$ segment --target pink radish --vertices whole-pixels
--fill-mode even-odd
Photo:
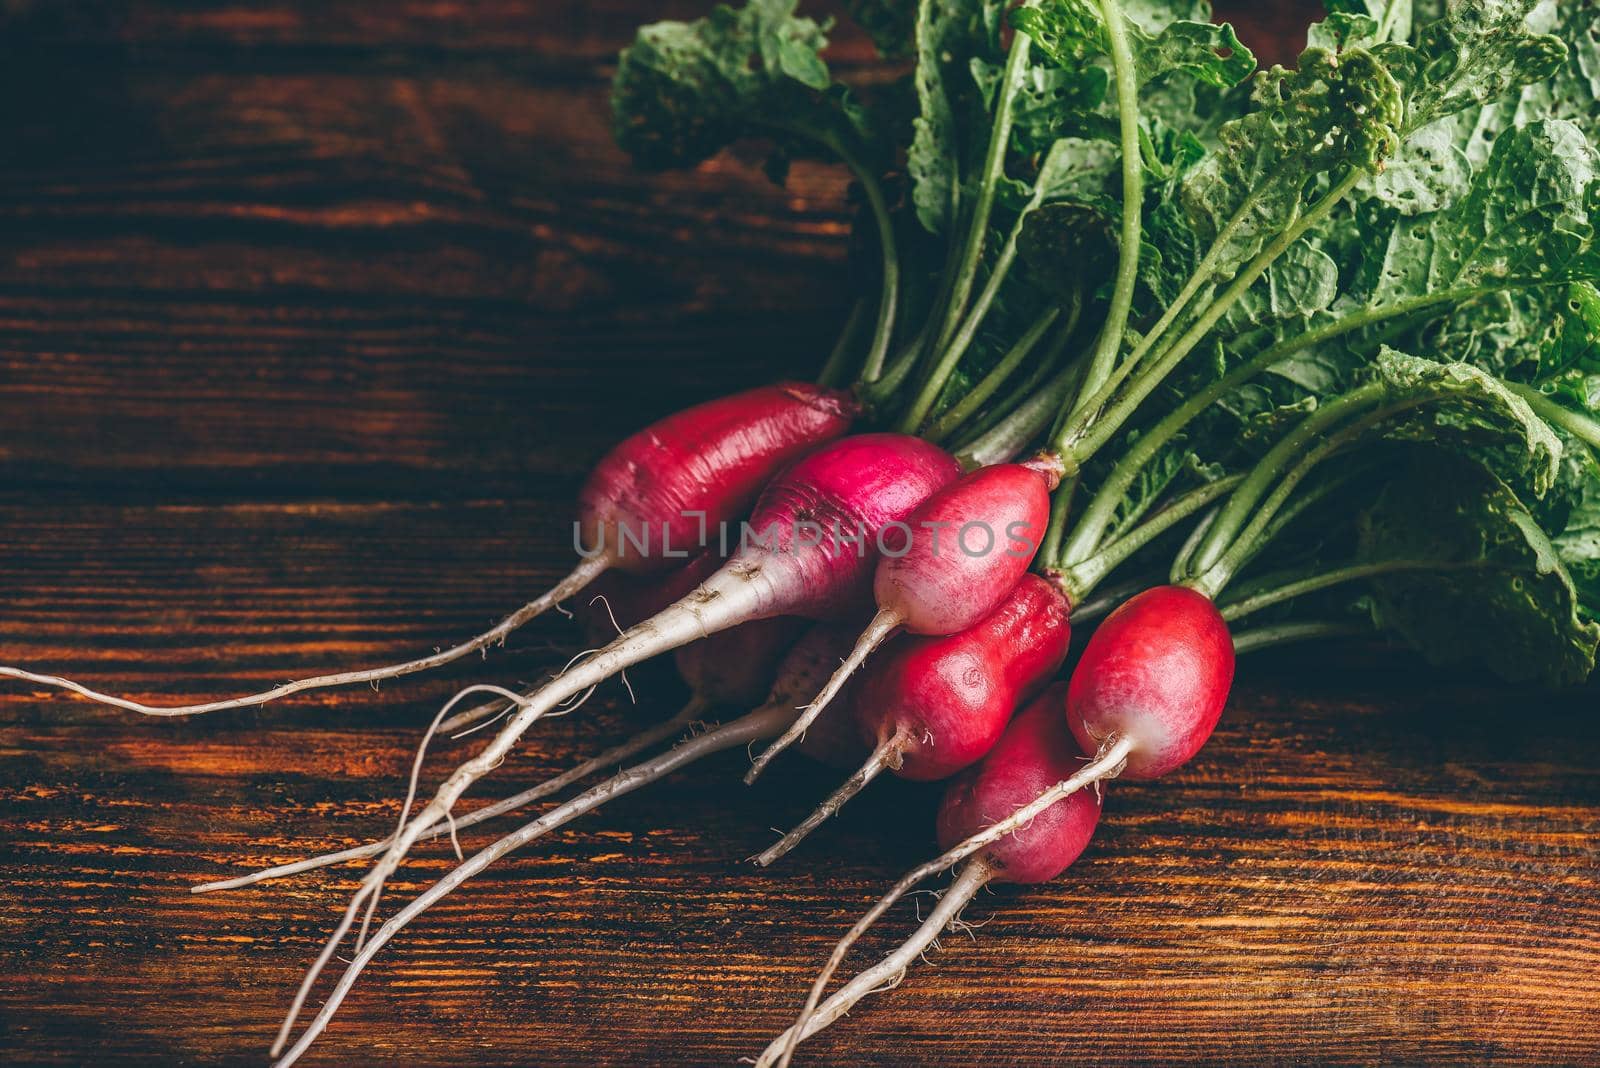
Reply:
[[[281,1029],[274,1051],[282,1049],[312,983],[333,954],[363,904],[368,904],[366,926],[383,884],[422,833],[446,821],[455,802],[475,782],[496,768],[531,724],[565,701],[580,700],[601,682],[633,664],[737,624],[784,614],[822,620],[839,619],[863,608],[880,537],[894,524],[903,522],[923,500],[958,477],[958,464],[948,453],[920,439],[899,434],[869,434],[845,438],[814,451],[771,482],[760,498],[749,526],[752,532],[725,566],[684,599],[628,630],[593,656],[577,664],[522,701],[495,739],[444,779],[432,799],[415,817],[405,818],[387,852],[362,881],[343,920],[308,975]]]
[[[809,384],[785,382],[706,402],[669,416],[622,441],[595,466],[579,495],[579,530],[584,551],[596,554],[578,566],[580,571],[593,562],[635,573],[661,570],[684,558],[679,554],[704,548],[721,523],[734,521],[745,512],[777,470],[825,442],[844,436],[860,409],[847,393]]]
[[[1091,839],[1101,811],[1101,799],[1096,791],[1080,791],[1055,802],[1007,837],[991,843],[967,862],[919,929],[880,962],[860,974],[820,1005],[820,994],[854,942],[906,891],[949,865],[933,862],[918,868],[872,908],[835,948],[798,1022],[770,1044],[757,1062],[758,1068],[775,1063],[786,1065],[799,1042],[822,1030],[872,992],[887,987],[926,950],[982,887],[990,882],[1036,884],[1054,879],[1077,859]],[[1018,713],[988,756],[949,785],[936,819],[940,846],[952,848],[1029,802],[1057,782],[1076,775],[1087,759],[1060,718],[1065,687],[1057,684]]]
[[[764,866],[782,856],[887,768],[906,780],[932,781],[948,777],[982,758],[1000,737],[1018,704],[1059,670],[1071,641],[1066,598],[1050,583],[1038,576],[1026,575],[987,617],[957,634],[940,637],[903,636],[891,642],[857,679],[852,701],[861,737],[872,753],[855,773],[802,823],[755,859]]]
[[[854,648],[801,718],[756,760],[745,780],[751,783],[777,754],[798,739],[878,645],[902,629],[916,635],[948,635],[967,629],[989,615],[1027,571],[1044,536],[1050,514],[1050,495],[1059,481],[1060,469],[1041,460],[1022,464],[1002,464],[973,471],[920,504],[905,522],[907,537],[904,546],[885,554],[875,570],[873,590],[878,610]]]
[[[180,706],[153,706],[96,691],[70,679],[0,666],[0,676],[70,691],[100,703],[150,715],[181,716],[259,705],[306,690],[386,680],[442,666],[501,641],[518,628],[613,569],[640,573],[664,570],[680,563],[725,523],[736,520],[773,475],[796,458],[846,433],[860,410],[855,400],[841,391],[800,383],[781,383],[717,399],[677,412],[624,440],[597,464],[579,495],[578,533],[584,559],[557,585],[478,636],[426,657],[385,667],[310,677],[240,698]]]
[[[324,1005],[277,1065],[286,1066],[298,1060],[328,1025],[364,968],[381,948],[416,917],[499,858],[603,806],[608,801],[630,793],[704,757],[773,736],[797,714],[797,707],[821,684],[850,643],[855,629],[820,625],[804,634],[785,658],[766,704],[749,714],[684,740],[667,752],[625,770],[509,834],[467,859],[378,928],[355,954]],[[509,802],[502,802],[459,819],[458,827],[480,822],[485,811],[497,814],[509,810]],[[280,869],[239,880],[196,888],[197,892],[250,882],[289,872]],[[350,858],[351,852],[300,862],[297,871]],[[371,856],[383,850],[384,842],[363,848],[360,855]],[[448,834],[449,828],[441,826],[427,832],[428,838]]]

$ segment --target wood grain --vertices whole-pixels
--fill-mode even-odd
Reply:
[[[786,191],[766,184],[755,152],[735,152],[686,175],[638,176],[611,146],[604,122],[609,58],[639,21],[700,11],[700,2],[110,3],[36,5],[0,37],[0,586],[0,656],[153,699],[221,696],[329,665],[406,656],[468,633],[550,582],[565,565],[568,503],[579,472],[609,442],[662,411],[814,361],[842,314],[848,221],[839,174],[803,165]],[[810,1046],[804,1063],[868,1065],[1600,1063],[1600,733],[1593,690],[1554,698],[1431,673],[1394,654],[1334,646],[1249,661],[1222,729],[1201,760],[1164,784],[1114,787],[1101,834],[1082,862],[1054,886],[982,896],[967,917],[983,924]],[[353,884],[346,869],[228,895],[189,896],[192,882],[382,835],[393,822],[419,725],[460,682],[534,680],[566,658],[574,632],[552,617],[487,658],[435,676],[196,721],[142,721],[15,685],[0,691],[0,1052],[6,1064],[260,1063],[280,1011]],[[892,876],[927,852],[933,790],[883,784],[774,873],[740,863],[810,806],[827,776],[790,762],[747,792],[731,753],[508,860],[419,921],[370,969],[313,1064],[718,1065],[752,1054],[791,1016],[827,947]],[[670,678],[644,673],[639,708],[612,687],[578,714],[543,726],[482,796],[511,793],[658,716],[680,696]],[[1285,59],[1308,4],[1229,5],[1255,19],[1267,59]],[[396,880],[396,903],[449,867],[436,843]],[[843,36],[838,62],[878,77],[860,37]],[[881,949],[913,922],[907,906],[863,950]],[[441,743],[436,769],[467,743]]]

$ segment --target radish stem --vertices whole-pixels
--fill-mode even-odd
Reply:
[[[1083,385],[1083,394],[1094,394],[1109,377],[1123,342],[1137,280],[1142,234],[1143,180],[1144,162],[1140,143],[1138,83],[1124,17],[1116,0],[1099,0],[1114,73],[1121,143],[1122,197],[1122,222],[1118,266],[1111,302]]]

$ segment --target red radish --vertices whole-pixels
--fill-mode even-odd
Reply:
[[[1225,705],[1234,675],[1235,653],[1228,625],[1210,599],[1185,586],[1159,586],[1136,595],[1107,616],[1094,633],[1074,671],[1067,699],[1067,721],[1080,745],[1090,752],[1121,742],[1128,749],[1121,777],[1137,780],[1155,779],[1188,762],[1208,741]]]
[[[312,982],[330,957],[363,903],[375,904],[383,883],[422,833],[444,822],[464,790],[498,766],[532,723],[564,702],[582,698],[599,683],[633,664],[743,622],[787,614],[822,620],[844,618],[863,607],[876,558],[876,543],[890,525],[904,521],[923,500],[958,477],[958,464],[948,453],[918,438],[895,434],[868,434],[845,438],[814,451],[771,482],[761,496],[749,525],[750,533],[727,564],[687,597],[627,631],[602,650],[556,677],[522,703],[494,739],[446,778],[431,801],[413,818],[407,818],[383,857],[362,882],[342,922],[300,990],[273,1050],[281,1050]]]
[[[1215,728],[1231,687],[1235,662],[1234,646],[1225,619],[1208,597],[1185,586],[1160,586],[1138,593],[1109,614],[1089,640],[1065,694],[1065,724],[1078,748],[1095,756],[1082,766],[1058,758],[1069,750],[1059,746],[1030,749],[1052,741],[1048,733],[1029,737],[1033,715],[1023,715],[973,777],[956,785],[941,812],[940,833],[946,852],[905,876],[841,941],[818,978],[795,1025],[769,1048],[758,1064],[787,1065],[797,1043],[829,1022],[883,980],[881,976],[859,987],[856,980],[830,999],[830,1014],[818,1013],[822,990],[852,944],[892,903],[923,879],[974,856],[945,897],[969,896],[1000,867],[1014,882],[1051,878],[1078,855],[1089,834],[1082,817],[1046,817],[1067,802],[1089,803],[1084,788],[1123,773],[1134,779],[1154,779],[1183,765],[1202,748]],[[1035,833],[1059,825],[1063,836],[1055,848],[1040,848]],[[1051,769],[1042,775],[1024,770],[1029,759]],[[1059,709],[1059,688],[1044,699]],[[918,931],[930,943],[939,929]]]
[[[597,554],[578,567],[580,571],[594,559],[624,571],[645,572],[668,568],[686,552],[705,548],[721,523],[737,520],[780,468],[825,442],[844,436],[860,409],[845,392],[804,383],[786,382],[702,403],[669,416],[623,440],[595,466],[579,495],[579,528],[583,550]]]
[[[877,646],[902,629],[917,635],[949,635],[971,627],[990,614],[1027,571],[1049,524],[1050,494],[1059,482],[1060,469],[1042,460],[1021,464],[1001,464],[973,471],[922,502],[904,523],[909,536],[900,550],[886,553],[875,569],[873,593],[879,609],[852,651],[799,720],[755,761],[745,780],[751,783],[774,757],[798,739]]]
[[[725,523],[737,520],[772,476],[800,456],[847,433],[860,408],[847,393],[818,386],[791,382],[760,388],[703,403],[673,414],[624,440],[597,464],[579,495],[578,533],[584,559],[557,585],[478,636],[429,656],[391,666],[310,677],[240,698],[180,706],[152,706],[96,691],[66,678],[0,666],[0,676],[70,691],[110,706],[152,715],[179,716],[259,705],[303,691],[384,680],[436,668],[493,645],[541,613],[571,597],[612,568],[639,573],[664,570],[680,563]]]
[[[988,845],[965,865],[919,929],[880,962],[859,975],[819,1005],[822,990],[855,941],[899,898],[923,879],[948,867],[943,858],[914,870],[870,910],[837,945],[796,1024],[768,1046],[756,1065],[787,1064],[798,1043],[830,1025],[867,995],[886,986],[907,969],[958,916],[961,910],[987,882],[1038,883],[1054,879],[1077,859],[1091,839],[1101,811],[1101,799],[1096,791],[1080,791],[1054,802],[1008,836]],[[1055,783],[1078,774],[1087,759],[1061,720],[1060,711],[1065,688],[1057,684],[1019,712],[988,756],[949,785],[936,820],[940,846],[952,848],[1028,803]]]
[[[1085,751],[1060,723],[1062,688],[1057,685],[1018,714],[986,759],[953,782],[944,795],[937,818],[937,838],[941,849],[950,849],[1029,802],[1053,784],[1076,774],[1086,762]],[[1018,832],[990,844],[982,853],[982,861],[991,869],[991,881],[1026,884],[1051,881],[1073,863],[1089,843],[1101,812],[1101,795],[1096,791],[1080,791],[1045,809]]]
[[[509,834],[467,859],[382,925],[356,953],[318,1013],[277,1065],[286,1066],[297,1060],[328,1025],[359,976],[378,951],[417,916],[504,855],[603,806],[608,801],[630,793],[708,755],[771,737],[796,715],[799,704],[819,686],[850,643],[855,629],[820,625],[804,634],[785,658],[768,699],[761,708],[710,731],[686,739],[664,754],[629,768]],[[458,827],[481,821],[483,811],[508,812],[510,799],[460,818]],[[348,852],[302,862],[299,871],[349,857]],[[383,848],[382,842],[364,848],[363,855],[372,855]],[[430,829],[428,838],[450,833],[448,827]],[[197,892],[239,883],[196,887]]]
[[[943,779],[981,759],[999,739],[1019,703],[1057,672],[1065,658],[1071,637],[1066,600],[1054,585],[1035,575],[1024,576],[1000,605],[979,623],[957,634],[940,637],[899,637],[858,678],[852,701],[862,739],[873,751],[851,778],[795,829],[755,859],[764,866],[782,856],[887,768],[906,780],[929,781]]]

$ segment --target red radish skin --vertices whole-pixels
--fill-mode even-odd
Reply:
[[[1186,587],[1165,586],[1142,591],[1112,612],[1092,635],[1075,669],[1064,700],[1065,724],[1092,759],[1070,775],[1049,786],[1009,816],[973,834],[939,857],[940,870],[975,854],[1025,826],[1052,805],[1078,791],[1136,768],[1129,778],[1151,779],[1181,766],[1204,746],[1219,718],[1233,677],[1235,652],[1226,624],[1209,599]]]
[[[908,522],[914,535],[905,555],[887,556],[878,564],[874,578],[874,595],[879,611],[894,614],[903,630],[916,635],[950,635],[970,628],[989,615],[1028,570],[1049,523],[1050,495],[1058,481],[1047,470],[1020,464],[1002,464],[976,470],[920,505]]]
[[[1102,810],[1099,792],[1082,790],[1060,799],[1003,838],[990,843],[967,862],[918,929],[898,947],[822,1002],[822,992],[853,944],[895,902],[924,879],[945,869],[950,852],[908,874],[869,910],[836,947],[814,985],[796,1024],[775,1039],[756,1062],[758,1068],[787,1065],[798,1043],[826,1028],[868,995],[891,985],[924,953],[982,887],[991,882],[1040,883],[1057,877],[1079,858],[1091,840]],[[1089,760],[1060,718],[1066,687],[1058,683],[1017,714],[991,752],[948,787],[936,821],[940,846],[952,850],[1029,803],[1056,782],[1076,776]]]
[[[1075,669],[1066,700],[1067,720],[1080,745],[1092,753],[1114,737],[1127,738],[1132,745],[1120,776],[1135,780],[1155,779],[1188,762],[1205,744],[1218,722],[1230,691],[1236,657],[1228,626],[1214,604],[1202,594],[1181,585],[1149,588],[1118,607],[1097,627]]]
[[[601,682],[636,663],[744,622],[785,614],[823,620],[842,618],[864,603],[876,558],[875,541],[890,523],[904,520],[923,500],[958,477],[959,465],[948,453],[921,439],[899,434],[867,434],[835,441],[803,458],[771,482],[756,505],[750,527],[765,539],[743,543],[730,561],[687,597],[625,632],[593,656],[574,665],[521,702],[499,733],[482,749],[445,778],[428,804],[405,822],[380,860],[362,881],[345,914],[297,993],[272,1050],[274,1057],[283,1049],[312,985],[365,904],[368,923],[384,882],[423,833],[445,822],[458,798],[474,783],[498,767],[531,724],[566,701],[579,700]],[[823,533],[815,542],[800,524],[810,521]],[[859,531],[861,543],[846,540]]]
[[[1002,464],[973,471],[921,502],[906,521],[911,536],[902,547],[886,553],[875,568],[873,592],[878,611],[852,651],[798,722],[756,760],[745,780],[751,783],[776,755],[799,738],[877,646],[902,629],[918,635],[949,635],[968,629],[990,614],[1027,572],[1049,523],[1050,495],[1060,477],[1056,469],[1033,462],[1026,464]]]
[[[1072,777],[1088,760],[1084,750],[1059,719],[1065,688],[1057,684],[1018,713],[988,756],[949,786],[936,819],[939,848],[946,850],[1021,808],[1057,782]],[[1028,825],[990,845],[981,855],[991,869],[991,881],[1028,884],[1051,881],[1070,866],[1089,844],[1101,812],[1101,793],[1085,790],[1074,793],[1041,812]]]
[[[859,405],[845,392],[804,383],[786,382],[716,399],[674,413],[620,442],[594,468],[579,494],[578,521],[583,550],[598,553],[613,567],[634,573],[661,570],[682,559],[665,552],[694,552],[716,542],[718,525],[741,517],[778,470],[824,443],[844,436],[859,413]]]
[[[864,764],[800,824],[755,859],[764,866],[783,856],[885,770],[904,778],[921,781],[942,780],[982,758],[998,740],[1021,700],[1055,674],[1065,659],[1070,641],[1069,609],[1064,597],[1050,582],[1026,575],[988,617],[958,634],[940,637],[902,636],[891,643],[858,680],[851,699],[863,743],[872,748]]]
[[[720,524],[737,519],[773,475],[801,456],[848,433],[860,407],[848,393],[804,383],[780,383],[709,401],[673,414],[624,440],[597,464],[579,495],[578,530],[584,559],[556,585],[481,634],[426,657],[388,666],[308,677],[244,697],[187,705],[153,706],[98,691],[73,680],[0,665],[0,676],[71,692],[95,702],[148,715],[183,716],[254,706],[310,690],[383,681],[440,667],[504,641],[508,635],[547,610],[578,594],[608,570],[661,571],[682,563],[686,553],[702,545],[701,532],[714,539]],[[452,722],[463,722],[482,715],[483,707],[457,716]],[[621,537],[625,527],[633,538]]]
[[[385,923],[358,949],[314,1019],[277,1064],[285,1067],[301,1057],[328,1025],[359,976],[378,951],[416,917],[503,856],[603,806],[606,802],[633,792],[711,754],[737,748],[773,735],[796,714],[796,707],[819,686],[853,638],[853,630],[817,625],[805,633],[785,657],[764,706],[710,731],[691,736],[667,752],[622,771],[502,838],[461,863]],[[457,821],[461,827],[481,821],[480,808]],[[489,807],[498,814],[509,810],[507,801]],[[450,833],[445,826],[429,832],[430,837]],[[226,883],[196,889],[218,889]],[[324,864],[333,859],[316,858]],[[369,846],[367,856],[377,851]],[[333,856],[343,860],[348,853]]]
[[[934,781],[948,777],[984,757],[999,738],[1021,700],[1059,671],[1070,644],[1069,605],[1052,583],[1028,574],[986,618],[960,633],[941,637],[906,637],[892,644],[861,678],[855,699],[855,718],[864,740],[875,747],[898,735],[904,738],[897,775],[915,781]]]

